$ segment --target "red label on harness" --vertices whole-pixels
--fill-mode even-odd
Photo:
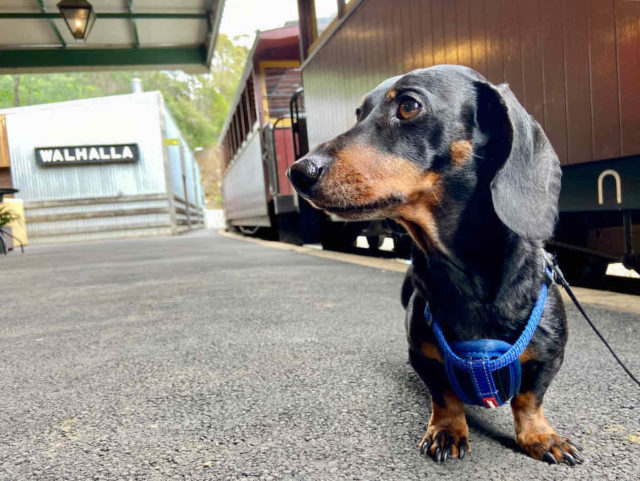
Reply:
[[[485,407],[490,408],[497,408],[499,404],[498,403],[494,397],[484,397],[486,398],[482,398],[483,404],[484,402]]]

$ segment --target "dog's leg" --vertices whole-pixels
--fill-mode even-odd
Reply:
[[[434,344],[423,343],[420,354],[410,348],[410,362],[427,386],[431,394],[432,411],[427,430],[419,445],[421,452],[429,456],[437,462],[443,463],[450,457],[457,457],[462,459],[470,449],[469,442],[469,432],[462,401],[457,397],[448,384],[440,356]]]
[[[522,448],[533,458],[555,464],[559,462],[565,462],[570,465],[582,463],[584,458],[578,452],[582,449],[568,438],[559,436],[550,425],[544,415],[542,402],[538,400],[535,392],[527,392],[516,395],[511,403],[514,419],[517,441]]]
[[[559,436],[552,427],[545,417],[543,409],[543,397],[551,381],[562,363],[562,354],[547,362],[542,362],[532,359],[523,364],[523,381],[520,392],[511,400],[517,443],[533,458],[555,464],[562,462],[572,465],[583,463],[583,459],[579,452],[582,448],[568,438]]]
[[[450,456],[462,459],[470,448],[468,440],[469,434],[463,404],[457,396],[451,391],[445,391],[442,396],[444,401],[443,406],[431,398],[432,412],[427,430],[419,445],[421,452],[428,454],[438,462],[444,462]]]

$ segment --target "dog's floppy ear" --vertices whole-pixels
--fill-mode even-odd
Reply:
[[[544,240],[552,236],[557,218],[557,208],[561,179],[561,170],[558,158],[549,141],[539,124],[527,113],[506,84],[502,84],[496,87],[486,82],[475,82],[477,94],[477,122],[481,131],[487,138],[485,153],[492,163],[496,162],[497,171],[491,183],[491,194],[495,211],[502,222],[512,231],[525,238]]]

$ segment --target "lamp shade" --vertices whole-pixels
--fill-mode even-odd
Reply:
[[[63,0],[56,4],[69,29],[76,41],[82,42],[86,40],[96,18],[95,12],[91,4],[85,0]]]

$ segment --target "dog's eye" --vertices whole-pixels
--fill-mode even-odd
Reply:
[[[399,103],[397,112],[397,116],[402,119],[407,120],[414,118],[420,111],[421,107],[420,103],[413,99],[409,98],[406,98]]]

